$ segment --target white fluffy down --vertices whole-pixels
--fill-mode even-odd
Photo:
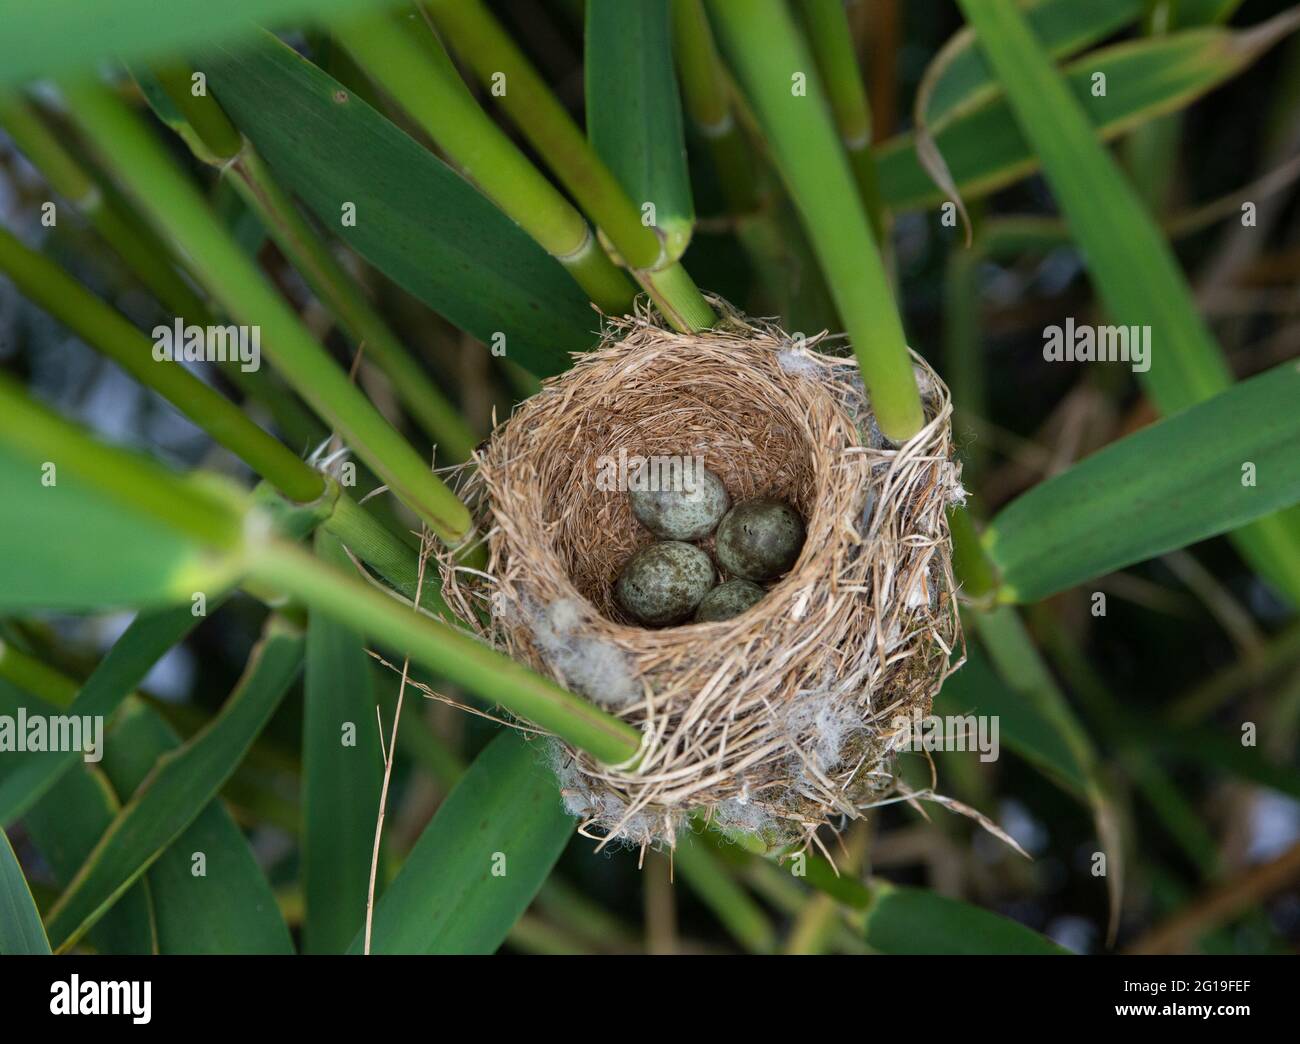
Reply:
[[[530,627],[535,640],[550,666],[570,689],[605,706],[616,707],[635,701],[640,695],[640,688],[622,651],[608,643],[583,634],[580,603],[571,599],[563,599],[533,610],[530,619]]]

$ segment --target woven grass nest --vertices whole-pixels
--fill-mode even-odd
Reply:
[[[903,446],[893,447],[877,429],[854,362],[812,350],[821,339],[797,340],[770,324],[744,318],[718,301],[724,320],[705,334],[676,334],[647,311],[607,322],[603,341],[499,424],[459,480],[491,552],[486,574],[456,568],[450,555],[439,561],[444,597],[470,628],[492,644],[639,728],[644,738],[633,767],[605,765],[553,738],[551,756],[567,807],[586,836],[638,845],[671,844],[692,815],[702,814],[723,829],[756,833],[771,845],[808,842],[822,824],[899,797],[892,764],[901,733],[897,719],[929,710],[961,640],[945,508],[963,496],[952,449],[948,390],[924,361],[914,358],[928,423]],[[727,621],[648,629],[626,618],[613,599],[613,583],[628,555],[654,538],[633,517],[626,492],[598,489],[598,468],[622,450],[629,456],[701,455],[735,500],[767,495],[788,499],[806,520],[807,540],[794,567],[753,608]]]

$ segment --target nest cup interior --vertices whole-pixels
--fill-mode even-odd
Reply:
[[[571,403],[574,442],[553,447],[543,475],[549,548],[577,592],[608,620],[639,627],[613,600],[614,581],[630,555],[656,538],[633,517],[626,485],[636,481],[637,460],[655,460],[651,472],[667,476],[671,458],[697,458],[723,481],[733,503],[757,496],[773,496],[789,501],[806,521],[812,519],[820,475],[802,416],[810,405],[793,380],[783,386],[764,373],[749,374],[743,385],[729,373],[708,372],[711,352],[686,344],[679,351],[660,353],[580,403]],[[697,543],[712,553],[713,535]]]

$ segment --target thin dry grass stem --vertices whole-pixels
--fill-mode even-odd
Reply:
[[[926,715],[955,655],[962,650],[945,508],[964,497],[951,443],[951,402],[945,386],[919,356],[914,360],[928,415],[924,429],[900,447],[888,443],[875,424],[854,361],[817,351],[826,336],[795,340],[772,324],[746,319],[715,298],[724,320],[707,333],[681,334],[663,328],[648,310],[608,322],[603,342],[498,425],[456,484],[490,550],[486,573],[466,570],[436,548],[446,605],[486,640],[639,727],[644,737],[639,757],[626,766],[608,766],[554,740],[553,760],[569,810],[584,821],[579,831],[604,843],[670,844],[697,809],[722,830],[757,834],[771,845],[820,844],[815,831],[831,817],[853,819],[896,794],[891,763],[913,708]],[[633,518],[625,492],[599,488],[596,475],[622,452],[628,457],[701,457],[736,500],[773,495],[791,501],[807,522],[807,540],[798,562],[757,605],[737,618],[715,623],[648,629],[630,622],[612,598],[613,581],[630,554],[653,539]]]
[[[372,929],[374,900],[382,835],[392,771],[397,748],[398,732],[403,706],[405,690],[409,679],[409,656],[403,663],[393,722],[389,740],[386,749],[384,744],[382,714],[376,705],[381,748],[384,752],[384,770],[372,849],[372,857],[368,885],[363,954],[371,955]],[[415,602],[412,607],[416,612],[420,612],[426,565],[431,553],[432,538],[426,526],[421,532],[421,552],[418,566]]]

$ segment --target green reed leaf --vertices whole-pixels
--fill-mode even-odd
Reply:
[[[732,63],[770,143],[777,166],[800,213],[856,355],[882,431],[894,441],[904,441],[921,428],[923,413],[899,312],[870,225],[820,83],[815,64],[784,5],[773,0],[757,0],[742,6],[714,0],[708,8],[724,51]]]
[[[125,698],[134,691],[165,652],[182,640],[199,621],[188,603],[179,607],[142,611],[110,649],[62,713],[70,715],[110,718]],[[83,758],[84,751],[7,753],[0,767],[0,824],[6,824],[19,816],[44,794],[65,772]],[[214,596],[209,607],[214,609],[218,598]],[[0,672],[4,671],[4,662],[0,659]],[[4,655],[4,647],[0,645],[0,656]],[[10,676],[11,683],[22,684]]]
[[[1115,162],[1096,140],[1086,107],[1056,71],[1014,5],[1004,0],[960,0],[963,10],[980,35],[981,46],[1002,79],[1017,120],[1042,159],[1044,170],[1112,323],[1149,327],[1154,338],[1149,369],[1140,375],[1147,392],[1161,413],[1175,413],[1228,387],[1231,379],[1225,360],[1198,309],[1170,245]],[[1252,564],[1286,596],[1300,604],[1300,510],[1262,519],[1235,535],[1234,540]],[[1219,40],[1220,59],[1228,62],[1257,55],[1300,24],[1300,10],[1293,9],[1242,34]],[[1184,40],[1221,35],[1223,30],[1202,30],[1179,34]],[[1128,45],[1128,53],[1140,52],[1143,43]]]
[[[568,367],[568,354],[592,347],[598,322],[584,294],[560,265],[468,182],[330,76],[267,34],[236,47],[217,49],[203,64],[218,100],[267,161],[277,178],[312,210],[318,219],[393,281],[481,341],[503,348],[506,356],[544,377]],[[354,227],[341,225],[342,204],[355,204],[357,219]]]
[[[865,938],[869,945],[884,954],[1009,954],[1064,955],[1067,951],[1042,935],[1010,919],[981,908],[920,888],[896,886],[876,881],[872,904],[865,915]]]
[[[301,875],[304,895],[303,950],[308,953],[342,953],[364,923],[375,820],[379,806],[384,757],[375,720],[376,699],[371,662],[359,633],[320,614],[311,613],[307,634],[303,730]],[[338,539],[318,532],[315,545],[321,559],[342,566],[348,562]],[[407,729],[422,729],[419,718],[407,722]],[[345,732],[350,729],[354,739],[345,743]]]
[[[1163,114],[1181,110],[1250,67],[1276,40],[1287,23],[1277,22],[1273,31],[1260,35],[1220,28],[1199,29],[1120,43],[1099,49],[1068,63],[1062,71],[1065,86],[1086,114],[1088,136],[1107,140]],[[967,200],[979,198],[1022,179],[1047,163],[1045,156],[1014,116],[1014,100],[983,86],[960,104],[932,104],[931,133],[961,196]],[[908,133],[884,141],[877,150],[881,193],[887,209],[898,212],[931,207],[949,198],[929,176],[917,152],[915,135]],[[1093,96],[1094,73],[1106,75],[1106,95]]]
[[[214,799],[150,866],[146,875],[154,905],[159,954],[292,954],[293,944],[269,885],[246,840],[219,799]],[[129,801],[163,757],[180,747],[180,739],[158,714],[138,700],[129,702],[107,745],[103,768],[121,801]]]
[[[1120,440],[1031,489],[1001,510],[985,533],[986,548],[1002,574],[1004,599],[1029,603],[1089,579],[1236,528],[1300,501],[1300,409],[1300,368],[1290,363],[1236,385],[1210,399]]]
[[[22,955],[50,954],[50,948],[32,895],[7,835],[0,830],[0,955]]]
[[[565,812],[554,775],[544,763],[542,747],[507,731],[490,743],[440,807],[375,910],[371,952],[395,954],[485,954],[495,952],[544,882],[574,830],[574,820]],[[363,937],[354,940],[350,952],[362,952]]]
[[[96,846],[47,918],[49,932],[59,950],[69,948],[131,886],[217,795],[269,718],[301,668],[304,637],[277,617],[272,617],[240,680],[219,714],[188,742],[161,757]]]
[[[66,886],[120,811],[120,803],[106,777],[96,764],[71,765],[23,816],[23,825],[59,885]],[[99,953],[148,954],[155,951],[152,904],[145,881],[131,888],[89,932],[87,941]],[[21,689],[0,678],[0,713],[16,717],[21,707],[29,714],[58,715],[65,713],[66,702],[50,703],[29,689]],[[76,692],[75,684],[61,677],[53,678],[56,684]],[[13,654],[6,648],[5,658]]]
[[[0,5],[0,20],[6,29],[0,40],[0,84],[13,84],[36,78],[89,69],[107,59],[147,59],[174,54],[178,49],[240,37],[256,31],[259,22],[283,23],[307,17],[316,18],[348,11],[359,11],[382,5],[386,0],[229,0],[216,4],[203,0],[170,0],[162,5],[154,0],[42,0],[38,4],[22,0],[5,0]]]

